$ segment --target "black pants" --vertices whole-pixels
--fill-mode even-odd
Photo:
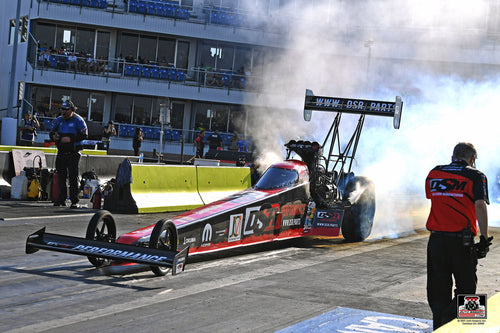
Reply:
[[[78,195],[79,191],[78,176],[78,167],[80,158],[80,154],[77,152],[72,152],[70,153],[58,153],[56,160],[56,169],[58,174],[59,186],[59,197],[57,203],[61,204],[65,202],[67,195],[66,179],[69,177],[70,195],[71,204],[75,204],[79,202]]]
[[[434,330],[452,320],[457,318],[457,295],[462,294],[475,294],[477,282],[476,270],[477,264],[477,260],[471,253],[471,248],[462,246],[462,238],[454,236],[431,233],[428,244],[427,251],[427,294],[428,302],[433,314],[433,326]],[[455,280],[455,285],[454,296],[452,292],[453,282],[452,275]]]

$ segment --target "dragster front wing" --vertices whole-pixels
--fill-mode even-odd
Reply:
[[[187,261],[189,246],[180,251],[175,251],[143,247],[126,244],[105,242],[70,236],[46,233],[45,227],[28,236],[26,243],[26,254],[34,253],[41,249],[67,253],[79,255],[95,257],[154,266],[172,267],[172,276],[181,273],[184,269]]]

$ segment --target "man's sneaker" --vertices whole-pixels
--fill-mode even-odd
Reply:
[[[73,209],[77,209],[82,207],[78,204],[76,203],[72,203],[74,204],[71,204],[70,208]]]

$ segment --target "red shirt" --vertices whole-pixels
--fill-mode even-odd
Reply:
[[[487,185],[487,180],[484,174],[478,170],[469,166],[464,161],[458,160],[448,165],[438,166],[431,170],[426,180],[426,197],[431,200],[431,209],[426,226],[428,230],[436,231],[457,232],[462,230],[470,225],[472,231],[476,236],[477,232],[475,201],[480,200],[484,200],[489,204]]]

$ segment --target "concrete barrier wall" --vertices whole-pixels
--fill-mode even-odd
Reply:
[[[132,183],[130,186],[130,190],[137,207],[138,213],[144,213],[174,211],[187,210],[195,208],[204,205],[198,192],[197,187],[196,166],[174,166],[158,165],[132,164]]]
[[[197,166],[179,166],[136,164],[131,165],[132,182],[130,186],[130,193],[136,207],[134,212],[143,213],[177,211],[193,209],[217,200],[239,191],[243,190],[251,186],[250,175],[250,169],[245,167],[219,167]]]
[[[226,166],[217,167],[197,166],[197,174],[198,192],[200,196],[205,204],[216,201],[234,193],[250,187],[251,185],[250,169],[247,167],[224,167]]]

